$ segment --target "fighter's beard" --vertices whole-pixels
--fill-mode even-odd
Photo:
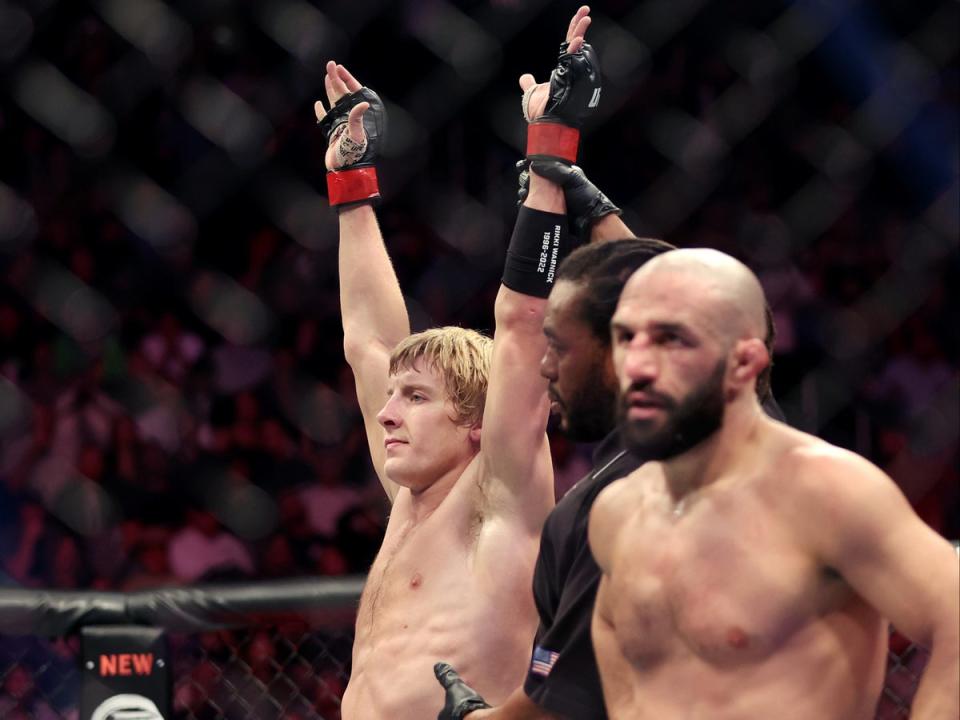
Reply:
[[[633,421],[628,418],[629,407],[625,399],[629,393],[624,393],[620,401],[620,429],[624,444],[636,457],[648,460],[666,460],[686,452],[711,436],[722,426],[725,404],[723,384],[726,368],[726,362],[721,360],[711,375],[685,398],[678,403],[666,398],[664,408],[667,417],[661,429],[652,429],[646,421]]]

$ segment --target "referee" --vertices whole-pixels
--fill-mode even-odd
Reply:
[[[624,283],[641,264],[673,247],[659,240],[629,239],[587,245],[572,253],[558,272],[559,279],[550,297],[544,324],[548,344],[540,372],[548,379],[552,412],[559,416],[561,429],[575,442],[600,442],[593,454],[593,469],[560,500],[544,524],[532,588],[541,619],[524,688],[488,716],[492,718],[566,718],[581,720],[605,718],[602,691],[590,633],[594,602],[601,574],[593,558],[587,540],[589,513],[596,496],[609,484],[636,469],[641,462],[624,449],[615,426],[617,389],[612,367],[609,323]],[[485,716],[479,713],[469,716],[474,720]]]

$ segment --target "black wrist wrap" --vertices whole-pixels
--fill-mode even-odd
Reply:
[[[520,208],[507,254],[502,281],[505,286],[517,292],[545,299],[549,294],[554,282],[556,271],[563,259],[573,248],[567,229],[566,215],[535,210],[524,206]]]

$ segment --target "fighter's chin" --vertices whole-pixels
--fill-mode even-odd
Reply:
[[[413,468],[406,462],[398,461],[398,458],[388,458],[384,464],[384,474],[387,479],[399,486],[408,489],[414,496],[430,487],[435,479],[429,479],[429,471],[424,468]]]
[[[389,457],[385,460],[383,468],[385,477],[392,482],[403,487],[411,487],[416,485],[414,474],[406,467],[406,463],[402,462],[399,458],[391,458]]]
[[[628,420],[621,423],[621,433],[623,441],[632,452],[645,456],[649,449],[660,444],[662,433],[661,426],[650,421],[636,420]]]
[[[652,437],[659,433],[664,423],[655,413],[645,414],[638,414],[628,413],[625,417],[621,417],[621,424],[628,435],[633,435],[640,438]]]

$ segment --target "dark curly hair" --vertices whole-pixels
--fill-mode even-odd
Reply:
[[[629,277],[646,262],[656,256],[675,249],[673,245],[658,239],[634,237],[588,244],[580,247],[569,255],[558,268],[557,280],[566,280],[583,286],[579,310],[581,319],[606,347],[610,344],[610,321],[616,308],[620,294]]]

